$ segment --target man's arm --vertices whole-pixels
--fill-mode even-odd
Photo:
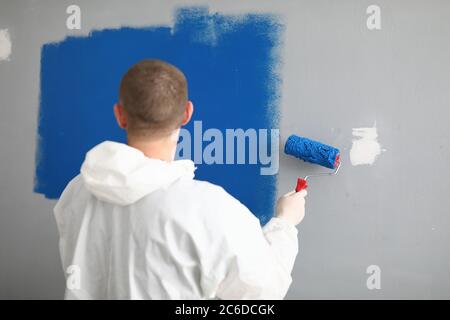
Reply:
[[[227,273],[220,284],[216,296],[222,299],[283,299],[292,281],[291,274],[298,249],[297,230],[294,225],[300,222],[304,215],[304,199],[306,192],[290,193],[282,197],[278,202],[276,217],[272,218],[267,225],[261,228],[258,219],[243,205],[235,200],[227,210],[233,221],[233,226],[223,224],[226,231],[226,240],[229,253]]]

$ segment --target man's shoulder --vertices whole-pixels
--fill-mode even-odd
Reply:
[[[72,180],[70,180],[61,194],[57,203],[55,207],[55,210],[61,209],[61,207],[66,206],[71,202],[69,200],[73,199],[75,195],[77,195],[84,190],[84,186],[82,178],[80,174],[76,175]]]
[[[80,191],[83,187],[83,180],[81,174],[79,174],[76,176],[71,180],[69,182],[66,186],[61,195],[60,198],[67,196]]]
[[[160,207],[166,211],[179,211],[181,207],[185,212],[193,211],[194,212],[213,211],[218,212],[227,207],[233,206],[238,201],[220,186],[206,181],[191,179],[179,179],[168,186],[151,193],[142,199],[142,206]]]
[[[169,202],[174,201],[178,203],[184,203],[187,209],[192,207],[209,211],[212,210],[216,212],[228,211],[241,212],[250,212],[242,203],[226,190],[223,187],[207,181],[192,179],[179,179],[181,180],[176,182],[169,188],[169,192],[166,195]]]
[[[211,197],[221,199],[225,199],[234,198],[222,187],[213,183],[206,181],[194,179],[180,179],[171,186],[171,189],[177,193],[181,193],[188,194],[196,198],[198,197],[202,198],[207,197]]]

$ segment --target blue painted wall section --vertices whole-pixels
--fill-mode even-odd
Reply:
[[[267,128],[278,128],[278,110],[277,103],[279,80],[276,74],[279,61],[277,53],[283,28],[277,17],[272,15],[250,14],[240,17],[209,13],[207,8],[185,8],[175,11],[175,27],[125,28],[95,31],[86,37],[69,37],[60,42],[46,44],[42,47],[41,64],[41,87],[35,179],[35,192],[44,194],[48,198],[58,198],[69,181],[78,174],[86,152],[95,145],[105,140],[125,141],[124,132],[117,127],[112,111],[113,106],[117,99],[120,80],[129,67],[142,59],[155,58],[167,61],[177,66],[186,74],[189,84],[189,95],[195,106],[195,113],[192,122],[186,127],[193,135],[193,120],[202,120],[203,129],[218,128],[225,134],[226,128]],[[260,165],[217,165],[197,164],[196,179],[206,180],[220,185],[250,208],[264,225],[272,215],[275,199],[276,176],[260,176]]]

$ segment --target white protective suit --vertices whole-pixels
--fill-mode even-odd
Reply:
[[[194,163],[189,160],[166,162],[146,157],[141,151],[125,144],[107,141],[98,145],[88,152],[79,175],[68,184],[54,210],[60,235],[60,251],[64,270],[67,277],[74,270],[78,270],[79,286],[66,288],[66,299],[283,299],[291,283],[291,273],[298,250],[297,231],[294,225],[282,218],[273,218],[262,229],[258,220],[246,207],[220,187],[207,182],[194,180]]]

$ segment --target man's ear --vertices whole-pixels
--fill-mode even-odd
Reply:
[[[182,122],[182,126],[186,125],[190,120],[192,117],[194,109],[193,104],[191,101],[188,101],[186,105],[184,118]]]
[[[123,107],[124,106],[119,103],[118,103],[114,105],[114,114],[117,122],[120,128],[125,129],[126,129],[127,125],[126,113]]]

